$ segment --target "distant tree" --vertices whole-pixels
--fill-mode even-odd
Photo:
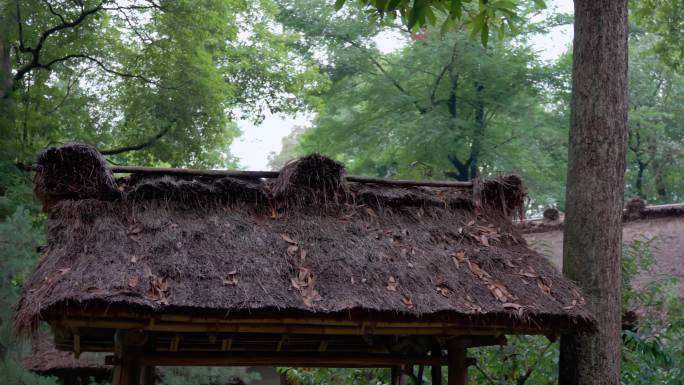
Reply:
[[[306,127],[302,126],[295,126],[290,133],[281,140],[282,145],[281,149],[278,153],[272,152],[268,155],[268,167],[272,170],[279,170],[289,161],[295,158],[299,155],[298,148],[301,137],[306,132]]]
[[[325,55],[320,64],[331,82],[327,92],[316,94],[317,115],[311,128],[301,135],[298,152],[321,152],[345,162],[351,172],[385,176],[469,180],[478,176],[509,172],[523,172],[537,200],[546,204],[562,195],[558,181],[563,179],[567,123],[557,118],[555,101],[548,90],[556,87],[556,69],[542,65],[525,43],[524,37],[494,40],[486,48],[462,31],[441,32],[426,27],[418,35],[389,25],[385,27],[407,43],[405,47],[391,54],[382,54],[372,42],[383,26],[371,26],[365,21],[359,22],[359,11],[351,7],[340,15],[313,2],[289,1],[280,16],[286,26],[300,32],[312,55]]]
[[[629,89],[629,126],[627,175],[626,180],[627,196],[638,196],[654,203],[669,203],[680,200],[684,193],[684,176],[681,171],[684,166],[684,111],[681,106],[684,105],[684,76],[663,63],[653,49],[659,38],[651,33],[633,32],[630,39]]]
[[[652,33],[658,37],[654,46],[654,50],[665,64],[676,70],[684,71],[684,46],[682,42],[684,38],[684,5],[681,0],[630,0],[630,15],[633,21],[637,24],[639,28],[643,28]]]
[[[259,122],[265,111],[290,112],[302,108],[302,87],[315,87],[315,70],[291,49],[292,38],[279,32],[274,17],[276,9],[270,0],[251,1],[239,0],[164,1],[148,0],[90,0],[78,1],[56,0],[1,0],[0,7],[3,33],[0,37],[0,102],[4,110],[1,141],[6,149],[17,149],[16,157],[30,157],[37,149],[66,138],[90,142],[118,161],[130,160],[147,164],[162,161],[172,164],[230,164],[232,159],[226,156],[231,139],[239,134],[234,118],[247,118]]]

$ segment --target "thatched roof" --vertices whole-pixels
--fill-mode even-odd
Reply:
[[[61,351],[56,349],[50,337],[46,335],[39,335],[33,338],[32,345],[31,354],[21,359],[21,363],[23,367],[31,371],[46,374],[70,371],[76,374],[80,372],[87,373],[99,372],[106,373],[111,371],[112,367],[105,365],[105,353],[84,352],[77,359],[72,352]]]
[[[476,182],[474,188],[401,187],[348,181],[342,165],[315,154],[286,165],[275,180],[230,177],[147,175],[135,174],[115,181],[98,152],[85,145],[71,145],[49,149],[38,157],[35,190],[48,211],[48,242],[39,266],[26,285],[17,309],[16,324],[20,330],[32,330],[40,319],[58,319],[70,314],[116,314],[117,310],[138,314],[179,314],[224,317],[333,317],[338,319],[415,320],[452,321],[470,327],[506,326],[507,330],[534,330],[544,333],[590,328],[593,323],[580,290],[539,254],[530,250],[508,217],[521,206],[524,192],[520,178],[514,176]]]

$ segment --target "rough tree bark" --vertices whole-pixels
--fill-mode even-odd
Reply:
[[[591,335],[562,336],[559,374],[561,385],[611,384],[618,385],[620,381],[621,255],[622,228],[621,224],[627,139],[627,0],[575,0],[575,18],[571,118],[563,259],[563,272],[584,289],[588,302],[598,321],[596,333]]]

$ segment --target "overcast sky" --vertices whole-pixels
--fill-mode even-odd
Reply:
[[[270,115],[259,126],[243,121],[239,122],[243,135],[235,140],[231,148],[232,154],[238,158],[241,166],[246,169],[253,170],[267,170],[267,158],[270,153],[280,151],[282,138],[290,133],[293,127],[308,125],[311,117],[303,115],[293,117]],[[538,50],[541,58],[545,60],[552,60],[556,58],[568,48],[572,40],[572,25],[555,28],[550,34],[535,36],[532,40],[533,47]],[[385,35],[376,39],[376,43],[382,51],[388,52],[401,46],[401,42],[391,35]],[[573,0],[547,0],[547,4],[551,10],[555,7],[560,12],[573,13]]]

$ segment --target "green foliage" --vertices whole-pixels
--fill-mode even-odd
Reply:
[[[638,315],[638,323],[635,328],[623,330],[623,349],[622,372],[623,383],[636,385],[661,384],[682,385],[684,377],[684,318],[683,301],[676,291],[677,279],[670,277],[650,282],[644,286],[640,286],[634,282],[640,273],[650,270],[655,262],[653,256],[653,243],[655,238],[636,239],[625,247],[623,254],[623,310]]]
[[[681,44],[684,39],[684,7],[681,0],[630,0],[630,14],[631,20],[637,24],[637,29],[642,28],[658,37],[653,48],[662,62],[674,69],[680,70],[684,69],[684,46]]]
[[[365,369],[342,369],[334,368],[330,369],[324,368],[279,368],[278,371],[286,375],[289,379],[294,380],[301,385],[337,385],[341,384],[350,385],[369,385],[388,384],[390,381],[390,370],[381,368]]]
[[[518,24],[523,20],[518,14],[520,6],[529,1],[509,0],[496,0],[492,1],[480,0],[425,0],[421,1],[399,0],[358,0],[357,2],[366,8],[372,20],[376,18],[393,20],[398,19],[410,30],[415,32],[423,27],[441,25],[441,31],[445,32],[457,28],[459,24],[467,26],[471,37],[479,36],[481,43],[487,47],[491,30],[501,38],[509,31],[514,34],[518,32]],[[545,0],[535,0],[531,2],[535,8],[545,8]],[[335,5],[336,9],[342,8],[346,0],[336,0]]]
[[[44,230],[40,220],[22,205],[18,205],[13,213],[5,218],[0,223],[0,285],[0,378],[16,383],[33,384],[37,385],[50,382],[26,371],[17,362],[18,354],[22,352],[22,345],[14,338],[12,322],[14,305],[20,292],[21,285],[33,269],[38,258],[37,247],[44,243]]]
[[[374,47],[372,40],[381,26],[374,27],[359,22],[356,14],[340,15],[320,12],[320,7],[292,0],[282,14],[286,25],[300,32],[312,55],[325,53],[325,70],[331,80],[328,92],[318,94],[317,114],[313,127],[300,135],[298,152],[302,153],[318,151],[344,162],[352,173],[402,177],[468,180],[479,175],[494,175],[502,173],[521,173],[529,184],[536,203],[543,205],[557,202],[562,193],[565,164],[566,122],[555,113],[555,102],[548,90],[554,86],[556,73],[542,64],[522,40],[498,41],[485,48],[470,39],[465,32],[441,33],[427,29],[418,34],[396,32],[409,42],[402,50],[385,55]]]
[[[259,373],[249,372],[244,368],[220,367],[167,367],[161,369],[161,380],[160,385],[205,385],[228,384],[238,379],[248,383],[255,380],[260,380]]]
[[[104,150],[112,150],[112,159],[117,162],[164,163],[168,165],[227,166],[236,164],[227,147],[239,133],[234,118],[245,118],[260,122],[266,111],[290,113],[304,108],[303,90],[317,88],[317,72],[310,62],[295,53],[293,36],[281,32],[275,20],[277,9],[271,1],[218,0],[153,2],[147,1],[88,0],[83,2],[22,0],[14,7],[3,7],[2,19],[12,21],[11,47],[13,80],[10,95],[2,99],[3,109],[8,109],[7,120],[2,126],[2,147],[14,152],[12,157],[26,160],[42,147],[70,139],[89,142]],[[40,38],[57,26],[60,32]]]
[[[674,71],[663,63],[653,51],[657,40],[653,35],[635,32],[631,35],[629,82],[629,120],[628,164],[626,175],[626,195],[631,196],[638,196],[654,203],[667,203],[681,200],[684,195],[684,177],[681,171],[684,166],[684,146],[681,141],[684,136],[684,112],[681,107],[684,103],[684,76]]]

